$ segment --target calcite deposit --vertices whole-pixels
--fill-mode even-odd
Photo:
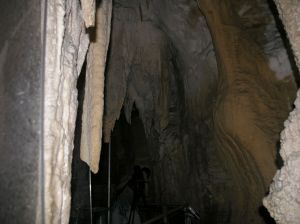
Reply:
[[[83,17],[84,22],[86,27],[93,27],[95,26],[96,8],[96,0],[81,0],[81,5]]]
[[[89,42],[89,38],[85,30],[81,12],[78,1],[68,0],[57,0],[53,1],[48,1],[47,10],[47,26],[45,62],[45,80],[44,89],[45,93],[44,116],[44,162],[45,166],[44,170],[45,174],[45,224],[64,223],[68,223],[70,208],[70,198],[71,164],[72,158],[73,140],[77,107],[77,92],[76,85],[77,79],[84,61]]]
[[[87,60],[87,64],[85,94],[83,109],[81,145],[81,159],[86,162],[94,173],[98,172],[102,140],[102,122],[104,102],[104,74],[106,62],[106,58],[110,37],[112,2],[111,0],[105,0],[100,3],[97,9],[96,22],[96,26],[91,34],[91,43],[88,51]]]
[[[295,84],[286,51],[266,0],[245,0],[241,1],[227,0],[201,0],[197,1],[175,0],[115,0],[112,7],[112,0],[95,1],[87,0],[56,0],[47,2],[47,29],[44,120],[45,176],[45,223],[68,223],[70,208],[70,185],[73,142],[77,104],[76,82],[85,58],[87,64],[81,142],[81,157],[94,173],[98,171],[102,139],[102,116],[104,141],[109,142],[117,119],[126,127],[116,127],[113,154],[117,155],[114,164],[127,175],[132,164],[141,164],[150,167],[154,178],[149,187],[152,194],[149,199],[155,203],[170,204],[174,203],[189,204],[199,211],[202,220],[207,223],[264,223],[258,211],[262,205],[261,201],[276,170],[276,148],[283,125],[295,96]],[[299,219],[299,186],[300,177],[298,172],[300,157],[298,136],[300,132],[298,127],[300,102],[299,97],[281,136],[282,148],[280,153],[284,161],[284,166],[275,177],[270,192],[264,203],[278,223],[296,223]],[[300,10],[298,1],[277,0],[277,4],[297,59],[299,52],[299,24],[295,19]],[[114,177],[119,180],[123,177],[116,172]]]
[[[300,94],[298,90],[298,95],[295,103],[295,109],[290,114],[288,119],[284,124],[285,128],[281,134],[281,145],[280,154],[284,162],[283,167],[277,171],[270,188],[270,192],[263,202],[268,209],[271,215],[278,224],[298,224],[300,220],[300,173],[300,137],[299,139],[300,130],[299,126],[300,120]],[[294,53],[298,68],[300,68],[300,24],[299,20],[300,8],[300,1],[284,0],[275,0],[280,16],[284,25]]]
[[[296,89],[291,69],[283,43],[271,12],[266,1],[201,0],[192,2],[181,0],[172,1],[158,0],[149,1],[117,0],[113,9],[112,34],[105,84],[104,139],[108,141],[116,119],[125,117],[128,123],[132,122],[132,111],[137,111],[142,122],[147,140],[147,145],[137,149],[133,148],[138,134],[125,133],[115,139],[123,139],[112,148],[120,159],[122,153],[126,160],[119,159],[117,163],[129,167],[127,160],[134,164],[141,161],[152,168],[154,175],[152,201],[163,203],[187,202],[200,211],[202,219],[209,223],[252,223],[264,223],[259,211],[262,206],[261,199],[265,194],[276,170],[276,149],[283,123],[292,107]],[[277,52],[281,52],[281,66],[277,66]],[[150,161],[144,160],[147,155]],[[130,134],[133,139],[128,141]],[[146,152],[141,156],[140,151]]]

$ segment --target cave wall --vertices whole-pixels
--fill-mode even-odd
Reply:
[[[43,114],[42,110],[43,98],[43,70],[44,38],[45,36],[43,23],[45,22],[45,17],[44,13],[45,1],[35,0],[21,1],[13,0],[11,1],[1,1],[0,14],[0,104],[1,111],[0,116],[0,217],[0,223],[22,223],[27,224],[38,223],[42,223],[43,217],[43,178],[42,167],[43,163],[42,152],[43,148],[42,143],[43,138],[42,133],[42,120]]]
[[[57,1],[49,1],[47,7],[47,20],[46,29],[47,33],[45,59],[45,84],[44,127],[44,140],[45,180],[45,223],[68,223],[70,208],[70,198],[71,166],[76,114],[77,110],[77,95],[76,82],[82,66],[89,43],[89,39],[85,29],[78,1],[59,0]]]
[[[156,185],[156,200],[163,203],[188,202],[200,211],[201,215],[211,221],[221,223],[262,222],[258,214],[261,199],[275,171],[276,144],[282,123],[291,107],[295,87],[287,57],[272,19],[262,24],[257,20],[261,29],[256,29],[257,24],[252,24],[253,18],[247,20],[247,11],[257,9],[256,4],[263,1],[210,1],[202,0],[197,3],[183,0],[170,1],[114,0],[111,45],[108,60],[105,85],[104,140],[109,141],[111,132],[123,106],[127,120],[131,121],[131,113],[134,103],[139,111],[146,135],[149,140]],[[45,181],[46,223],[67,223],[70,209],[70,174],[77,102],[76,97],[76,81],[84,59],[90,39],[84,27],[84,22],[88,26],[93,24],[87,16],[86,12],[82,12],[78,1],[61,1],[48,2],[47,17],[46,61],[45,84]],[[276,66],[276,49],[283,55],[283,66]],[[82,7],[87,2],[93,11],[94,1],[82,1]],[[95,132],[101,133],[101,124]],[[96,113],[101,116],[101,108]],[[274,32],[276,41],[271,37]]]
[[[288,57],[274,19],[266,1],[205,1],[193,2],[180,0],[172,1],[126,1],[114,0],[111,43],[107,66],[105,88],[104,137],[107,142],[123,105],[126,118],[130,123],[132,107],[135,105],[140,114],[149,144],[153,174],[155,183],[155,201],[163,203],[178,203],[187,202],[198,209],[207,222],[230,223],[250,222],[263,223],[263,218],[258,214],[262,204],[261,199],[264,195],[276,169],[276,149],[283,123],[292,107],[295,96],[296,87]]]
[[[224,165],[229,172],[235,192],[232,196],[232,211],[236,213],[230,222],[239,223],[245,216],[248,222],[262,223],[263,221],[258,214],[258,208],[262,205],[260,200],[264,195],[276,169],[276,143],[282,127],[282,123],[287,116],[290,109],[290,100],[281,90],[280,83],[271,69],[263,52],[249,34],[244,29],[238,14],[234,10],[233,1],[198,1],[200,7],[206,18],[212,34],[217,57],[220,77],[217,102],[213,115],[214,123],[215,140],[217,144],[219,154],[224,161]]]
[[[146,1],[115,1],[113,10],[112,33],[111,46],[108,61],[106,79],[104,130],[104,137],[108,142],[110,132],[123,106],[128,121],[130,124],[132,107],[135,105],[139,113],[144,126],[146,135],[149,141],[150,158],[156,185],[156,202],[173,203],[189,200],[194,204],[198,204],[205,192],[192,194],[186,191],[187,186],[182,184],[183,182],[190,185],[189,189],[196,189],[200,184],[204,185],[205,178],[197,179],[195,175],[208,175],[200,170],[205,166],[205,162],[208,158],[197,153],[202,151],[205,155],[208,125],[206,119],[210,113],[210,107],[205,107],[206,102],[214,89],[217,72],[216,63],[209,33],[204,20],[195,4],[190,8],[189,4],[184,1],[179,1],[175,4],[167,1],[161,2],[152,1],[148,6]],[[200,60],[196,56],[203,54]],[[196,133],[204,138],[198,138]]]
[[[51,1],[47,4],[47,22],[46,27],[47,33],[45,59],[45,73],[44,136],[45,140],[44,145],[45,151],[44,155],[45,165],[45,219],[46,223],[67,223],[69,219],[71,195],[70,189],[71,177],[71,167],[76,115],[77,109],[77,94],[76,83],[84,62],[86,58],[85,96],[84,101],[82,122],[81,149],[80,155],[82,160],[88,164],[93,172],[97,172],[98,168],[101,146],[102,131],[103,91],[103,85],[105,61],[110,35],[111,1],[107,0],[102,1],[88,0],[75,1],[63,0]]]
[[[277,171],[270,188],[270,194],[263,200],[264,204],[268,209],[271,215],[276,221],[276,223],[299,223],[300,217],[300,212],[299,194],[300,190],[299,185],[300,181],[299,170],[300,165],[299,146],[300,145],[299,138],[299,122],[300,118],[299,111],[300,103],[299,92],[298,90],[297,98],[294,104],[295,108],[290,114],[288,119],[284,123],[285,127],[281,134],[281,145],[280,154],[284,162],[284,166],[279,170]],[[276,5],[290,41],[298,68],[299,68],[300,53],[299,25],[298,16],[300,12],[300,3],[295,1],[287,1],[275,0]]]

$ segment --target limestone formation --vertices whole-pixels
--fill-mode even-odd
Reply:
[[[47,1],[47,22],[46,26],[47,30],[45,63],[45,85],[44,89],[45,93],[44,100],[44,140],[45,186],[45,224],[64,223],[68,223],[70,208],[70,196],[71,164],[72,158],[73,140],[77,107],[77,97],[76,82],[84,61],[89,42],[88,36],[86,33],[78,1],[68,0]]]
[[[94,27],[95,25],[96,6],[96,0],[81,0],[81,4],[83,17],[85,24],[86,27]]]
[[[295,85],[285,49],[266,1],[210,1],[199,1],[200,12],[196,1],[191,2],[182,0],[166,1],[150,1],[118,0],[113,10],[112,38],[105,83],[106,87],[105,98],[104,133],[105,141],[109,141],[110,133],[121,113],[131,123],[131,112],[137,110],[144,127],[149,150],[148,155],[151,160],[146,164],[152,167],[155,177],[154,195],[153,200],[165,203],[188,202],[200,211],[204,220],[209,223],[242,223],[263,223],[258,211],[261,204],[261,200],[276,170],[276,146],[283,123],[291,109],[291,104],[295,94]],[[281,51],[283,66],[274,66],[277,53]],[[137,156],[130,160],[134,163],[142,160]],[[113,150],[127,151],[120,146]]]
[[[218,1],[198,0],[199,6],[206,18],[212,35],[217,57],[220,77],[218,88],[218,96],[214,112],[214,135],[220,157],[224,166],[229,171],[235,191],[233,195],[232,209],[235,213],[230,223],[239,223],[242,219],[259,223],[264,223],[258,214],[258,209],[261,205],[260,198],[265,194],[266,188],[275,171],[275,156],[276,142],[281,128],[281,124],[289,112],[288,100],[283,96],[276,77],[274,73],[268,65],[268,61],[260,48],[246,32],[239,16],[234,10],[234,1]]]
[[[188,203],[199,211],[204,221],[208,223],[263,223],[258,211],[262,199],[275,172],[276,146],[283,121],[287,116],[295,91],[295,87],[291,69],[280,36],[265,0],[246,0],[242,1],[226,0],[201,0],[197,1],[175,0],[115,0],[113,10],[111,0],[101,0],[95,20],[95,0],[81,0],[82,11],[78,0],[48,0],[44,122],[45,150],[45,223],[68,223],[70,207],[70,186],[73,140],[77,103],[76,81],[88,50],[81,146],[81,156],[94,173],[98,171],[102,132],[102,117],[104,112],[103,123],[104,140],[108,142],[115,123],[121,114],[127,123],[141,121],[131,129],[144,130],[136,135],[131,133],[131,137],[141,136],[145,132],[145,148],[134,151],[130,163],[143,162],[152,169],[155,186],[151,186],[153,193],[150,200],[161,203]],[[271,188],[271,195],[264,202],[279,223],[297,223],[299,202],[298,188],[299,176],[295,167],[299,167],[298,143],[297,139],[300,101],[296,100],[296,109],[285,124],[286,128],[282,135],[282,155],[286,165],[279,171]],[[292,20],[299,7],[286,7],[296,1],[278,1],[278,5],[289,35],[296,56],[298,55],[297,34],[291,31],[299,25]],[[110,31],[111,9],[113,14],[110,51],[106,60]],[[113,151],[128,154],[121,143]],[[95,25],[87,34],[84,24],[88,27]],[[144,160],[142,152],[146,152],[148,161]],[[128,161],[119,159],[123,165]],[[279,60],[277,51],[283,56]],[[287,14],[285,9],[292,9]],[[277,62],[284,64],[277,67]]]
[[[264,204],[268,209],[272,217],[280,224],[298,224],[300,219],[300,204],[299,200],[300,196],[300,171],[299,173],[300,165],[300,140],[299,135],[300,131],[299,127],[300,117],[300,94],[298,90],[298,95],[295,103],[295,107],[294,111],[290,113],[288,120],[284,124],[285,128],[281,134],[281,145],[280,154],[284,162],[284,165],[276,174],[271,185],[269,195],[263,200]],[[300,1],[286,0],[275,0],[279,13],[284,25],[292,47],[294,53],[298,68],[300,68],[300,27],[299,23],[300,5]]]
[[[96,22],[96,26],[93,33],[91,35],[91,43],[88,51],[87,60],[87,64],[85,94],[83,110],[81,145],[81,159],[86,162],[94,173],[98,172],[102,140],[102,123],[104,100],[104,74],[106,62],[106,58],[110,37],[112,2],[111,0],[106,0],[101,2],[101,3],[97,9]]]

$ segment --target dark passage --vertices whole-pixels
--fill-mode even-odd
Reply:
[[[214,0],[187,1],[183,0],[114,0],[111,37],[105,75],[105,101],[103,123],[104,141],[111,139],[111,205],[110,210],[112,224],[188,223],[233,224],[245,223],[266,224],[274,222],[262,205],[262,198],[267,194],[269,185],[281,160],[278,156],[278,143],[283,124],[291,110],[297,88],[294,62],[290,60],[290,51],[273,5],[269,6],[269,0],[224,0],[220,1]],[[72,179],[72,210],[70,223],[90,223],[89,176],[88,168],[79,158],[80,126],[81,109],[79,108],[74,151]],[[99,173],[91,177],[94,223],[107,223],[108,143],[103,141]],[[82,104],[83,77],[78,82],[79,100]]]

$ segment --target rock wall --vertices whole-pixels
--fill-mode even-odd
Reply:
[[[1,182],[0,187],[0,223],[21,223],[25,224],[42,223],[43,217],[43,187],[42,182],[44,174],[42,168],[43,160],[42,156],[43,148],[42,144],[43,137],[42,133],[43,105],[43,80],[44,40],[45,34],[43,25],[46,19],[44,11],[45,0],[32,0],[24,1],[14,0],[1,2],[0,13],[0,104],[1,111],[0,116],[0,178]]]
[[[283,67],[274,66],[275,54],[274,46],[282,50],[283,44],[263,34],[277,33],[272,22],[261,25],[261,19],[247,19],[249,10],[268,10],[254,6],[262,1],[219,1],[199,0],[198,4],[194,1],[177,0],[171,1],[163,0],[115,0],[113,12],[112,41],[107,65],[105,98],[104,135],[106,141],[110,140],[110,134],[123,106],[127,121],[130,122],[132,108],[136,107],[142,120],[149,145],[152,168],[155,178],[154,200],[161,203],[187,202],[198,209],[205,221],[221,223],[262,223],[258,211],[262,197],[275,171],[276,147],[279,132],[290,108],[290,104],[294,96],[294,82],[291,76],[290,66],[285,63]],[[70,207],[70,176],[77,101],[76,81],[85,57],[90,39],[85,31],[84,22],[88,26],[93,25],[93,16],[86,18],[91,14],[82,12],[78,1],[58,0],[48,2],[47,23],[45,93],[44,122],[46,223],[68,223]],[[296,182],[288,185],[274,184],[272,190],[282,189],[294,198],[293,191],[289,187],[297,187]],[[286,153],[283,157],[290,166],[295,166],[297,153]],[[288,151],[296,141],[296,136],[290,141],[287,134],[281,134]],[[101,106],[97,100],[95,110],[89,106],[90,114],[97,113],[96,120],[101,119]],[[278,218],[287,208],[272,204],[277,210],[273,215]],[[101,124],[98,123],[95,133],[98,145],[101,139]],[[298,177],[296,172],[283,168],[282,175],[294,175],[294,181]],[[93,9],[95,1],[82,1],[82,6]],[[298,119],[297,112],[293,112],[287,126],[292,125],[294,119]],[[92,85],[86,92],[86,99],[93,99],[89,91],[96,91]],[[101,60],[101,73],[103,73],[105,60]],[[293,216],[289,216],[292,221],[297,219],[295,211]],[[107,49],[107,40],[100,48]],[[279,4],[284,12],[284,4]],[[97,150],[96,167],[99,154]],[[295,201],[294,209],[299,204]],[[286,130],[294,130],[292,126]]]
[[[70,207],[70,197],[71,167],[75,126],[77,107],[77,92],[76,83],[87,53],[88,49],[85,96],[82,122],[81,157],[90,167],[92,171],[97,172],[98,168],[101,148],[103,103],[104,75],[105,64],[110,34],[110,23],[112,2],[108,0],[100,1],[96,6],[96,1],[92,0],[73,1],[69,0],[59,0],[55,1],[49,1],[47,7],[47,21],[46,28],[47,30],[45,62],[45,75],[44,136],[45,140],[44,144],[45,152],[45,219],[46,223],[67,223],[69,219]],[[94,15],[96,11],[98,15]]]
[[[45,223],[68,223],[70,208],[70,198],[71,164],[72,158],[73,140],[77,107],[77,95],[76,82],[82,66],[89,43],[89,39],[85,29],[78,1],[59,0],[55,1],[48,1],[47,10],[47,22],[46,27],[47,31],[45,61],[45,86],[44,125],[44,140],[45,180]]]
[[[270,187],[270,193],[263,201],[264,204],[268,209],[272,217],[280,224],[289,223],[294,224],[299,223],[300,217],[300,205],[299,201],[300,195],[300,176],[299,172],[300,164],[300,159],[299,148],[300,142],[299,138],[300,106],[300,94],[298,90],[298,95],[294,104],[295,108],[290,114],[288,119],[284,124],[285,128],[281,134],[281,145],[280,154],[284,162],[284,166],[279,170],[277,172]],[[276,5],[290,41],[298,68],[300,68],[300,38],[299,40],[300,30],[298,16],[300,12],[300,2],[288,0],[275,0]]]
[[[107,142],[122,108],[130,124],[132,107],[136,107],[144,126],[150,152],[150,160],[155,180],[154,201],[162,203],[178,203],[187,202],[199,210],[204,221],[211,223],[252,223],[263,223],[258,211],[263,197],[276,169],[276,146],[283,123],[291,109],[291,104],[295,96],[295,84],[286,52],[269,8],[266,1],[207,1],[191,2],[182,0],[166,1],[128,1],[116,0],[113,10],[111,49],[108,59],[106,78],[104,129],[104,137]],[[281,52],[282,57],[277,60],[277,52]],[[279,59],[283,66],[276,66]]]
[[[115,1],[113,10],[112,33],[111,45],[106,76],[104,131],[105,140],[108,141],[111,130],[123,107],[128,122],[131,123],[131,110],[135,107],[138,111],[144,126],[149,145],[150,163],[156,183],[154,201],[161,203],[173,203],[186,201],[199,207],[203,207],[202,197],[206,194],[206,190],[199,192],[199,189],[204,188],[208,178],[208,173],[200,170],[207,170],[205,160],[210,159],[206,156],[206,148],[210,133],[208,126],[211,107],[207,104],[215,87],[217,76],[217,67],[209,33],[204,19],[200,14],[196,4],[184,1],[149,1],[129,1]],[[137,151],[142,149],[131,149]],[[135,160],[140,161],[141,157]],[[196,55],[201,55],[200,59]],[[217,163],[214,167],[218,167]]]
[[[222,161],[232,179],[232,183],[235,190],[232,196],[231,208],[235,213],[231,223],[240,223],[243,217],[256,223],[264,223],[258,213],[258,209],[261,205],[260,198],[263,197],[276,169],[276,143],[282,124],[290,109],[288,97],[283,95],[278,80],[269,65],[266,56],[244,27],[239,15],[235,10],[233,1],[204,1],[199,1],[199,5],[206,18],[212,34],[217,57],[220,77],[217,102],[213,112],[215,139]]]

